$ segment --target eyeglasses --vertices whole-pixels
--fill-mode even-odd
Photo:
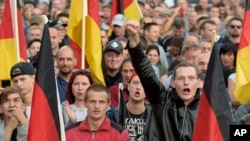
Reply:
[[[234,29],[235,28],[240,29],[241,27],[242,26],[231,25],[231,28]]]

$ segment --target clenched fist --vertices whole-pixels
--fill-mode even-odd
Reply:
[[[127,32],[129,35],[130,47],[132,48],[136,47],[139,43],[140,42],[139,33],[140,29],[140,25],[139,21],[132,20],[127,22],[125,27]]]

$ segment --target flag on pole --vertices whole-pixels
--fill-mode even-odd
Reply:
[[[37,63],[36,77],[35,80],[32,102],[31,114],[29,126],[28,137],[28,141],[61,141],[60,123],[59,119],[58,104],[57,95],[56,82],[54,70],[54,63],[53,59],[52,52],[50,37],[48,28],[48,24],[45,24],[43,34],[41,47],[38,58]]]
[[[112,24],[111,24],[113,19],[116,14],[123,14],[125,16],[126,20],[136,20],[140,21],[140,20],[143,16],[141,11],[138,5],[137,0],[113,0],[112,3],[110,19],[110,25],[109,25],[110,27],[108,31],[108,35],[111,36],[113,27],[112,28]]]
[[[124,14],[124,16],[125,16],[127,20],[138,20],[138,21],[142,18],[142,14],[137,2],[137,0],[113,0],[112,3],[111,17],[110,20],[111,20],[110,23],[112,23],[112,21],[113,17],[117,14]]]
[[[22,17],[19,9],[17,9],[17,5],[15,1],[7,0],[5,2],[5,8],[3,14],[2,20],[2,24],[0,26],[0,61],[0,67],[1,65],[0,74],[0,80],[5,80],[10,78],[9,74],[11,66],[15,64],[20,61],[27,61],[26,43],[25,38],[22,22]]]
[[[200,102],[198,113],[195,125],[192,141],[222,141],[229,140],[229,128],[232,121],[232,116],[231,109],[229,103],[229,96],[225,85],[223,71],[220,58],[218,49],[214,46],[213,48],[208,66],[201,97]]]
[[[112,23],[112,21],[113,17],[117,14],[124,14],[123,9],[123,1],[121,0],[114,0],[112,1],[111,14],[110,23]]]
[[[87,63],[92,75],[95,82],[98,83],[105,85],[103,74],[101,67],[102,61],[102,50],[100,29],[100,25],[98,9],[98,0],[88,0],[87,7],[88,7],[87,12],[88,14],[86,18],[86,22],[85,27],[86,27],[86,31],[82,31],[83,13],[79,12],[80,11],[84,11],[83,1],[79,1],[73,0],[71,2],[70,13],[68,29],[67,33],[70,38],[72,43],[71,46],[76,54],[77,62],[79,68],[85,66],[80,66],[81,62],[81,60],[86,60],[86,64]],[[82,47],[82,37],[84,33],[85,35],[85,47]],[[82,49],[85,49],[85,59],[81,54]]]
[[[250,33],[250,1],[248,0],[246,0],[246,7],[243,22],[243,27],[240,42],[238,49],[237,57],[236,62],[236,78],[235,93],[234,91],[235,96],[240,102],[242,104],[246,104],[244,103],[250,102],[250,72],[248,67],[250,60],[250,39],[249,41]]]
[[[142,14],[138,5],[137,0],[125,0],[123,1],[124,9],[124,14],[127,20],[136,20],[140,21],[141,17],[142,19]]]

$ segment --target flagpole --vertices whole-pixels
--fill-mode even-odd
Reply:
[[[134,0],[136,6],[139,12],[140,16],[141,19],[143,16],[142,12],[140,8],[137,0]]]
[[[58,88],[57,90],[58,86],[56,78],[56,75],[55,77],[56,91],[57,97],[57,101],[58,111],[59,119],[60,127],[61,137],[61,141],[66,141],[65,128],[63,121],[62,110],[63,105],[62,107],[60,103],[60,98]]]
[[[85,53],[86,43],[85,39],[86,27],[86,17],[88,14],[88,0],[83,0],[82,7],[83,7],[82,10],[82,41],[81,56],[81,68],[84,69],[85,69]]]
[[[119,119],[118,124],[122,125],[123,126],[124,126],[124,122],[125,110],[125,106],[123,94],[123,83],[119,83],[118,86],[118,105],[119,109],[118,107]]]
[[[216,30],[212,30],[212,35],[211,44],[213,48],[215,43],[216,37],[216,33],[217,35]]]
[[[14,26],[13,24],[14,28],[14,35],[15,41],[14,39],[16,49],[17,57],[16,55],[17,59],[17,60],[15,61],[20,62],[20,51],[19,42],[18,25],[17,10],[17,4],[16,0],[14,0],[12,4],[13,4],[13,5],[12,9],[13,8],[12,12],[14,19],[13,18]]]

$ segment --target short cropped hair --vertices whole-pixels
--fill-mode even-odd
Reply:
[[[94,84],[89,87],[87,89],[85,93],[84,99],[86,103],[87,102],[89,95],[90,91],[101,92],[105,92],[107,95],[107,100],[110,104],[110,93],[108,88],[100,84]]]
[[[177,74],[176,73],[178,72],[176,72],[178,68],[185,67],[193,67],[195,69],[197,78],[198,80],[198,75],[199,75],[197,67],[195,64],[193,64],[186,62],[182,62],[178,64],[177,64],[174,69],[173,71],[173,75],[172,79],[175,80]]]

